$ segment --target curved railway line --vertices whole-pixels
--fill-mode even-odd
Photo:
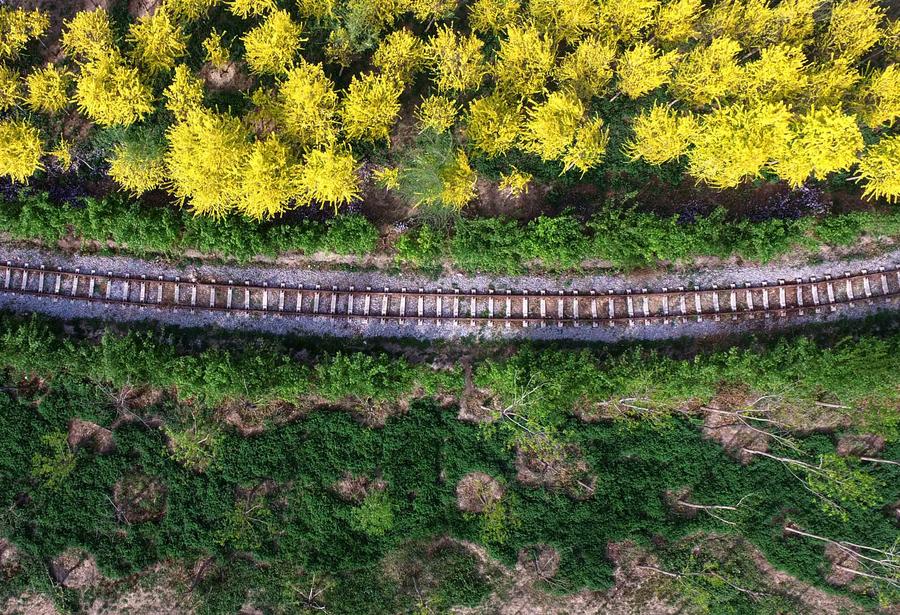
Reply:
[[[387,321],[413,324],[427,322],[441,324],[536,327],[555,326],[606,326],[660,323],[677,324],[707,320],[728,321],[827,313],[855,303],[889,302],[900,295],[900,266],[787,281],[731,284],[726,286],[615,290],[517,291],[505,290],[345,287],[256,283],[245,281],[144,276],[8,262],[0,266],[1,294],[40,296],[53,301],[65,300],[195,312],[213,311],[239,315]]]

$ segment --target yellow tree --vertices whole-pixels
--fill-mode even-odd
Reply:
[[[68,56],[92,60],[98,59],[117,52],[108,14],[104,9],[99,8],[92,11],[80,11],[70,21],[66,22],[62,35],[62,48]]]
[[[191,109],[184,120],[173,125],[167,131],[168,148],[165,159],[170,191],[184,204],[189,204],[196,214],[221,217],[233,210],[241,195],[241,179],[244,161],[249,149],[248,134],[239,120],[228,115],[214,113],[204,109]]]
[[[239,17],[246,18],[263,16],[278,9],[275,0],[232,0],[229,4],[229,9],[231,13]]]
[[[618,39],[627,44],[639,39],[642,32],[652,24],[656,12],[660,4],[659,0],[602,0],[599,5],[598,21],[600,25],[600,31],[609,37]]]
[[[854,67],[852,62],[842,57],[838,57],[824,64],[816,64],[809,67],[808,71],[809,84],[805,93],[805,97],[809,103],[821,106],[832,106],[841,103],[850,91],[862,78],[860,74]]]
[[[373,65],[379,69],[381,73],[391,76],[402,83],[408,83],[415,74],[423,68],[426,62],[425,48],[422,41],[408,30],[402,29],[393,32],[386,36],[380,43],[373,56]]]
[[[523,148],[539,156],[545,161],[561,160],[569,147],[573,144],[578,128],[584,123],[585,108],[578,98],[564,92],[554,92],[549,94],[545,102],[531,107],[528,111],[528,118],[525,124],[522,140]]]
[[[677,69],[670,88],[675,96],[696,107],[701,107],[724,97],[735,90],[742,77],[742,71],[736,58],[741,46],[735,41],[728,38],[716,38],[707,46],[695,48],[686,56]]]
[[[742,96],[746,98],[759,98],[770,101],[792,100],[805,90],[809,81],[805,71],[806,59],[802,48],[785,45],[776,45],[761,50],[761,54],[759,59],[744,66],[744,77],[740,88]]]
[[[389,76],[366,73],[360,77],[354,76],[342,102],[341,115],[344,131],[348,138],[371,141],[375,141],[389,138],[391,128],[399,115],[400,107],[399,100],[403,87]]]
[[[733,187],[745,180],[757,177],[767,164],[784,158],[787,143],[790,137],[790,113],[783,103],[772,103],[759,102],[751,104],[740,103],[715,109],[703,118],[693,138],[693,147],[688,151],[689,171],[695,178],[719,189]]]
[[[674,51],[660,55],[659,50],[647,43],[639,43],[627,51],[619,61],[617,66],[618,88],[630,98],[637,98],[654,90],[670,81],[670,74],[679,54]]]
[[[430,39],[426,47],[429,58],[436,76],[435,82],[440,92],[462,92],[477,88],[487,72],[483,54],[483,42],[474,35],[461,36],[453,29],[446,26],[438,27],[437,34]]]
[[[357,172],[357,163],[350,151],[332,146],[324,149],[314,149],[307,154],[299,174],[299,185],[301,197],[304,204],[316,202],[322,206],[331,205],[337,211],[338,207],[349,203],[359,197],[359,178]]]
[[[321,20],[334,16],[335,0],[297,0],[297,5],[300,15],[305,18],[311,18]]]
[[[49,26],[49,17],[39,10],[27,11],[21,8],[12,8],[8,6],[0,6],[0,60],[15,59],[30,40],[41,36]]]
[[[438,95],[432,95],[422,100],[415,113],[419,123],[420,131],[431,130],[440,133],[449,130],[455,122],[459,109],[455,102],[451,99],[447,97]]]
[[[865,181],[864,190],[864,198],[883,198],[892,203],[900,201],[900,136],[889,136],[868,147],[860,159],[856,181]]]
[[[569,0],[563,3],[556,0],[531,0],[528,4],[528,16],[541,31],[547,34],[556,42],[575,42],[586,34],[597,30],[600,26],[599,5],[592,0]]]
[[[12,69],[4,65],[0,65],[0,111],[4,111],[17,105],[22,99],[21,81],[19,73]]]
[[[412,12],[415,18],[421,22],[432,22],[436,20],[448,19],[453,16],[458,4],[458,0],[408,0]]]
[[[279,86],[279,94],[281,102],[281,112],[288,134],[303,148],[317,147],[333,142],[336,134],[336,119],[338,104],[338,98],[332,82],[326,75],[321,65],[301,62],[297,67],[293,68]]]
[[[900,115],[900,68],[895,64],[891,64],[882,70],[874,72],[866,81],[860,93],[858,104],[861,116],[869,127],[875,128],[884,124],[892,124]]]
[[[166,180],[166,169],[164,160],[165,148],[163,144],[154,139],[142,135],[136,138],[127,139],[113,148],[111,157],[107,160],[110,164],[109,175],[117,184],[134,195],[138,196],[146,192],[163,186]]]
[[[660,8],[656,16],[655,38],[666,45],[674,45],[686,42],[695,38],[699,35],[697,24],[703,10],[702,0],[672,0]]]
[[[459,149],[440,170],[440,178],[442,187],[440,199],[443,204],[460,210],[476,196],[476,190],[477,174],[471,167],[464,151]]]
[[[296,163],[288,146],[280,141],[276,135],[269,135],[265,140],[257,141],[251,146],[249,154],[242,167],[240,178],[240,196],[236,205],[238,211],[245,216],[259,220],[276,217],[288,209],[300,191],[296,177]]]
[[[842,0],[833,6],[827,29],[824,34],[821,43],[823,48],[829,52],[835,53],[851,61],[855,61],[861,57],[873,46],[877,43],[881,36],[879,26],[883,16],[883,10],[872,0]]]
[[[632,160],[642,159],[649,164],[659,165],[682,156],[686,153],[697,130],[697,122],[691,114],[681,115],[664,106],[655,104],[649,111],[645,110],[633,120],[634,138],[625,144],[625,151]]]
[[[166,109],[170,111],[178,121],[184,120],[190,110],[201,108],[204,100],[203,81],[192,74],[187,65],[182,64],[176,67],[174,73],[172,81],[163,93],[166,99]]]
[[[782,159],[775,163],[775,171],[793,187],[799,187],[811,176],[817,179],[824,179],[831,173],[850,168],[857,160],[857,155],[864,145],[863,139],[854,116],[846,115],[837,108],[818,108],[813,107],[801,116],[795,116],[791,123],[790,141]]]
[[[524,99],[542,91],[554,67],[556,54],[554,42],[542,35],[533,25],[515,26],[507,27],[506,36],[500,40],[500,46],[493,72],[497,82],[497,88],[507,94]]]
[[[242,39],[245,46],[245,56],[247,63],[251,70],[259,74],[267,74],[276,75],[285,73],[291,68],[303,42],[301,25],[293,21],[289,13],[283,10],[278,10],[269,15],[261,24],[247,32]]]
[[[531,174],[518,170],[514,165],[508,173],[501,173],[501,180],[498,185],[500,190],[509,194],[510,196],[517,197],[528,193],[529,185],[534,179]]]
[[[166,11],[157,10],[154,14],[141,17],[129,27],[127,40],[132,46],[130,57],[139,65],[152,74],[168,71],[175,66],[176,59],[184,55],[187,50],[187,38],[179,26],[174,23]]]
[[[804,46],[812,36],[815,24],[814,12],[823,4],[824,0],[782,0],[772,10],[772,16],[765,38],[771,43],[783,43],[794,46]]]
[[[884,30],[882,40],[882,45],[888,57],[895,62],[900,60],[900,19],[894,19],[888,23]]]
[[[0,176],[6,176],[17,182],[25,182],[35,173],[42,168],[41,159],[44,154],[43,145],[37,128],[23,121],[5,119],[0,121],[0,142],[3,146],[0,150]]]
[[[612,63],[615,57],[616,51],[615,46],[595,36],[591,36],[580,41],[574,50],[564,57],[556,70],[555,76],[562,86],[572,90],[580,97],[586,100],[604,93],[613,77]]]
[[[120,125],[127,126],[141,119],[152,112],[152,93],[147,85],[142,82],[137,70],[127,66],[122,58],[115,53],[92,60],[83,66],[76,85],[75,99],[80,110],[96,122],[105,126]]]
[[[603,120],[599,117],[595,117],[582,123],[576,131],[574,142],[567,150],[561,159],[563,163],[563,174],[574,168],[580,170],[582,175],[592,168],[598,166],[605,154],[609,140],[608,130],[604,126]]]
[[[473,100],[469,106],[466,127],[466,135],[471,146],[476,149],[492,157],[505,153],[512,149],[521,133],[523,121],[523,117],[519,105],[494,92],[489,96]]]
[[[69,101],[67,90],[70,80],[70,74],[50,64],[28,75],[26,79],[28,90],[27,102],[33,111],[53,114],[62,110],[68,105]]]
[[[488,34],[498,35],[509,26],[516,22],[521,6],[520,0],[476,0],[468,5],[469,17],[469,24],[473,31]]]
[[[746,48],[757,47],[762,44],[774,18],[773,9],[769,7],[768,0],[723,0],[716,3],[704,15],[699,27],[708,38],[728,38],[738,41]]]
[[[171,15],[177,19],[190,22],[195,21],[206,15],[215,6],[221,4],[222,0],[164,0],[163,5],[164,10],[167,10]]]
[[[205,60],[211,63],[215,68],[224,69],[230,62],[230,54],[227,47],[225,46],[222,33],[213,30],[207,38],[203,42],[203,47],[205,51]]]

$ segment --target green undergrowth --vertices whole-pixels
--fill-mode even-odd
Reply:
[[[706,401],[722,388],[742,386],[799,406],[821,400],[873,415],[869,423],[854,421],[888,436],[884,459],[900,458],[896,412],[900,389],[900,335],[865,336],[824,347],[803,339],[677,360],[649,350],[615,353],[523,347],[507,358],[477,361],[473,383],[486,393],[484,404],[518,413],[531,429],[562,445],[565,457],[584,462],[575,472],[592,485],[590,493],[574,493],[563,485],[527,486],[517,481],[516,450],[528,450],[530,436],[502,419],[491,428],[459,421],[456,406],[440,407],[429,396],[413,398],[406,413],[389,418],[383,428],[368,428],[343,411],[321,411],[244,438],[215,420],[213,409],[234,397],[259,404],[311,394],[369,405],[406,398],[415,390],[461,394],[462,376],[378,353],[293,353],[262,339],[236,350],[210,348],[187,351],[165,332],[70,339],[48,320],[0,317],[0,364],[4,369],[0,413],[0,530],[20,551],[20,570],[5,581],[0,596],[27,590],[50,591],[46,562],[70,546],[92,553],[105,575],[119,579],[163,561],[187,566],[209,559],[209,570],[177,591],[189,592],[201,613],[237,612],[249,599],[266,612],[301,613],[311,589],[331,613],[395,613],[479,603],[499,583],[466,550],[438,538],[448,536],[480,544],[507,566],[514,563],[520,550],[546,543],[560,553],[560,569],[546,590],[565,594],[583,588],[605,589],[614,582],[606,545],[627,539],[654,553],[660,569],[686,575],[673,595],[697,606],[712,604],[729,613],[802,612],[798,604],[777,593],[755,600],[732,586],[772,590],[735,553],[718,557],[685,547],[685,538],[705,533],[742,536],[779,568],[824,588],[828,567],[822,543],[784,535],[785,523],[823,536],[881,548],[892,544],[898,532],[885,507],[900,498],[900,468],[884,464],[860,466],[868,495],[840,491],[840,515],[826,509],[787,466],[763,457],[744,467],[701,433],[699,418],[677,411],[693,400]],[[161,429],[135,420],[114,429],[115,450],[103,455],[66,446],[65,435],[73,417],[108,426],[123,412],[117,390],[145,385],[175,389],[139,412],[163,419]],[[130,523],[117,516],[112,500],[118,484],[164,485],[164,514]],[[456,506],[456,484],[473,471],[485,472],[504,484],[505,496],[483,513],[464,513]],[[810,462],[833,456],[836,437],[822,433],[795,437],[790,445],[773,442],[770,452]],[[588,424],[575,418],[571,411],[590,403],[625,399],[647,409]],[[666,502],[668,492],[688,492],[693,503],[741,506],[721,517],[676,514]],[[349,473],[384,483],[356,501],[341,500],[333,485]],[[59,604],[73,610],[100,590],[55,590]],[[853,594],[854,599],[872,606],[872,599]]]
[[[445,259],[458,269],[471,272],[523,273],[532,261],[549,270],[575,270],[588,260],[600,260],[617,268],[628,269],[707,256],[722,257],[738,256],[756,262],[767,262],[798,248],[814,249],[826,246],[851,246],[863,237],[886,238],[900,237],[900,213],[857,212],[795,219],[771,219],[757,222],[729,218],[722,208],[688,223],[630,209],[606,209],[585,222],[567,214],[551,217],[542,216],[526,224],[499,218],[455,218],[432,227],[427,221],[400,234],[392,246],[397,264],[429,271],[439,270]],[[378,248],[379,230],[360,214],[344,214],[322,221],[309,220],[261,224],[233,216],[216,221],[169,207],[151,207],[120,197],[86,198],[78,205],[52,203],[47,194],[22,190],[16,199],[0,199],[0,229],[19,239],[38,239],[52,243],[71,235],[84,241],[115,242],[119,250],[141,256],[156,254],[179,256],[190,250],[244,263],[257,255],[275,256],[288,252],[370,255]]]

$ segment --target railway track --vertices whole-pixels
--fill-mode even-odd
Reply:
[[[660,323],[671,324],[708,320],[737,320],[792,316],[830,312],[855,303],[889,302],[900,295],[900,267],[786,281],[732,284],[728,286],[621,290],[512,291],[406,288],[366,288],[256,283],[246,281],[142,276],[5,262],[0,268],[1,294],[44,297],[52,301],[65,300],[195,312],[224,312],[237,315],[388,321],[417,324],[422,322],[530,327],[559,326],[606,326]]]

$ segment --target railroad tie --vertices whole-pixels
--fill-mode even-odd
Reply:
[[[285,283],[279,283],[279,290],[278,309],[279,313],[284,311],[285,297]]]
[[[633,326],[633,321],[634,313],[633,306],[632,289],[626,289],[626,301],[628,321],[628,326]]]
[[[25,263],[25,267],[22,273],[21,290],[26,290],[28,281],[28,271],[29,263]]]
[[[363,315],[367,318],[369,317],[371,304],[371,294],[370,296],[371,287],[367,285],[366,289],[366,293],[364,297]]]
[[[729,300],[730,310],[732,314],[732,320],[737,320],[737,312],[736,289],[735,291],[736,286],[733,282],[730,286]]]
[[[381,322],[385,324],[388,309],[388,305],[389,295],[388,297],[389,288],[384,286],[382,295],[381,318]]]
[[[598,317],[597,306],[596,291],[592,288],[590,292],[591,298],[591,311],[592,327],[598,327],[597,319]]]
[[[557,324],[558,328],[563,326],[564,312],[564,291],[558,291],[557,308],[557,318],[558,316]]]
[[[38,291],[42,293],[44,292],[45,270],[45,266],[41,264],[40,268],[38,288]],[[108,290],[107,292],[107,299],[108,297]],[[111,275],[111,271],[110,273],[107,275]]]
[[[872,293],[867,269],[864,269],[860,272],[864,275],[863,280],[864,292],[867,299],[867,302],[870,306],[873,302],[871,300]]]
[[[319,311],[320,293],[321,285],[316,283],[315,287],[315,291],[313,295],[313,313],[318,315]]]
[[[304,292],[305,289],[303,283],[298,283],[297,287],[295,303],[295,312],[298,316],[298,318],[303,314],[303,310]]]
[[[799,316],[804,314],[804,310],[802,309],[804,305],[804,300],[802,288],[803,280],[799,277],[795,279],[796,287],[796,296],[798,308],[798,312]]]
[[[216,281],[213,277],[210,284],[209,305],[210,308],[214,308],[216,305],[216,287],[215,285]]]
[[[354,302],[355,288],[352,284],[349,289],[347,308],[347,312],[348,320],[352,320],[354,309]]]
[[[233,291],[233,280],[228,279],[227,284],[228,284],[226,292],[226,307],[229,311],[232,307]]]
[[[641,289],[642,295],[642,311],[645,318],[645,324],[649,324],[649,298],[647,295],[648,289],[643,288]]]
[[[191,313],[194,313],[194,309],[196,305],[197,290],[197,286],[196,282],[192,277],[191,292],[191,297],[190,302],[191,308]]]
[[[130,293],[130,287],[129,274],[125,274],[125,278],[123,284],[123,294],[122,301],[126,303],[129,299]],[[59,293],[59,277],[57,277],[57,281],[56,292]]]
[[[815,307],[813,312],[817,314],[821,312],[819,295],[818,290],[818,282],[817,277],[811,275],[810,282],[810,286],[813,304]]]
[[[664,317],[663,324],[668,325],[670,321],[668,317],[669,315],[669,303],[668,288],[663,286],[662,291],[663,294],[662,299],[662,312]]]
[[[507,288],[506,293],[505,312],[504,316],[505,320],[505,327],[508,328],[510,327],[511,305],[511,290]]]
[[[779,294],[779,304],[782,311],[782,315],[784,315],[784,311],[783,311],[786,307],[786,295],[784,285],[786,280],[780,279],[778,280],[779,288],[778,290]]]
[[[699,290],[700,290],[699,286],[694,285],[694,298],[696,318],[696,322],[702,322],[703,318],[702,316],[703,312],[702,309],[701,296]]]
[[[330,314],[336,314],[336,305],[338,294],[338,287],[333,285],[332,288],[330,304]]]
[[[5,288],[8,289],[10,288],[11,280],[11,266],[12,266],[10,261],[6,261],[5,282]]]
[[[424,289],[420,287],[418,291],[419,292],[418,301],[418,310],[417,308],[418,316],[418,324],[421,325],[422,323],[422,319],[424,311]]]
[[[879,267],[879,274],[881,285],[882,295],[887,295],[889,292],[888,284],[886,275],[884,273],[884,267]],[[890,302],[890,297],[886,297],[886,301]]]
[[[476,323],[475,321],[477,304],[476,301],[476,289],[472,288],[470,291],[470,310],[469,308],[470,323],[473,327]]]
[[[529,309],[529,291],[525,289],[522,296],[522,315],[523,319],[522,324],[523,328],[526,328],[530,325],[528,320],[530,316]]]
[[[830,274],[825,274],[827,297],[830,309],[832,312],[836,310],[835,306],[833,305],[835,301],[835,295],[832,277]]]
[[[745,281],[744,284],[746,296],[746,304],[750,319],[754,318],[753,309],[754,311],[754,303],[752,290],[749,289],[751,285],[749,281]]]
[[[613,295],[615,294],[613,289],[608,289],[608,310],[609,326],[614,326],[615,317],[615,308]]]
[[[719,300],[718,286],[714,283],[712,286],[712,298],[714,314],[714,319],[717,323],[720,319],[719,314],[720,309]]]
[[[443,316],[442,293],[442,288],[438,287],[436,291],[435,323],[435,324],[439,326],[443,323],[441,320]]]
[[[458,288],[453,289],[454,294],[453,305],[453,319],[454,325],[458,325],[459,311],[459,305],[460,301],[459,294],[460,292]]]
[[[488,317],[489,319],[487,323],[489,327],[493,327],[494,309],[494,296],[493,298],[494,290],[492,289],[488,289]]]
[[[545,321],[546,317],[546,302],[545,297],[546,291],[541,289],[540,294],[540,327],[545,327],[546,323]]]
[[[849,300],[848,302],[852,307],[854,298],[854,292],[852,284],[850,272],[845,272],[844,276],[845,278],[846,294]]]
[[[686,297],[684,293],[685,289],[683,286],[679,286],[678,290],[680,294],[679,297],[679,303],[680,311],[682,318],[682,323],[686,322],[687,309],[686,308]]]
[[[580,326],[579,319],[578,291],[574,289],[572,302],[573,306],[573,324],[576,328]]]
[[[174,304],[177,306],[180,302],[180,277],[176,276],[175,278],[174,291]]]
[[[79,284],[79,278],[80,268],[75,268],[75,274],[71,291],[71,296],[76,297]]]
[[[263,311],[268,311],[268,295],[269,293],[268,288],[268,284],[264,281],[262,285],[263,286],[262,297],[262,302],[261,306]]]

